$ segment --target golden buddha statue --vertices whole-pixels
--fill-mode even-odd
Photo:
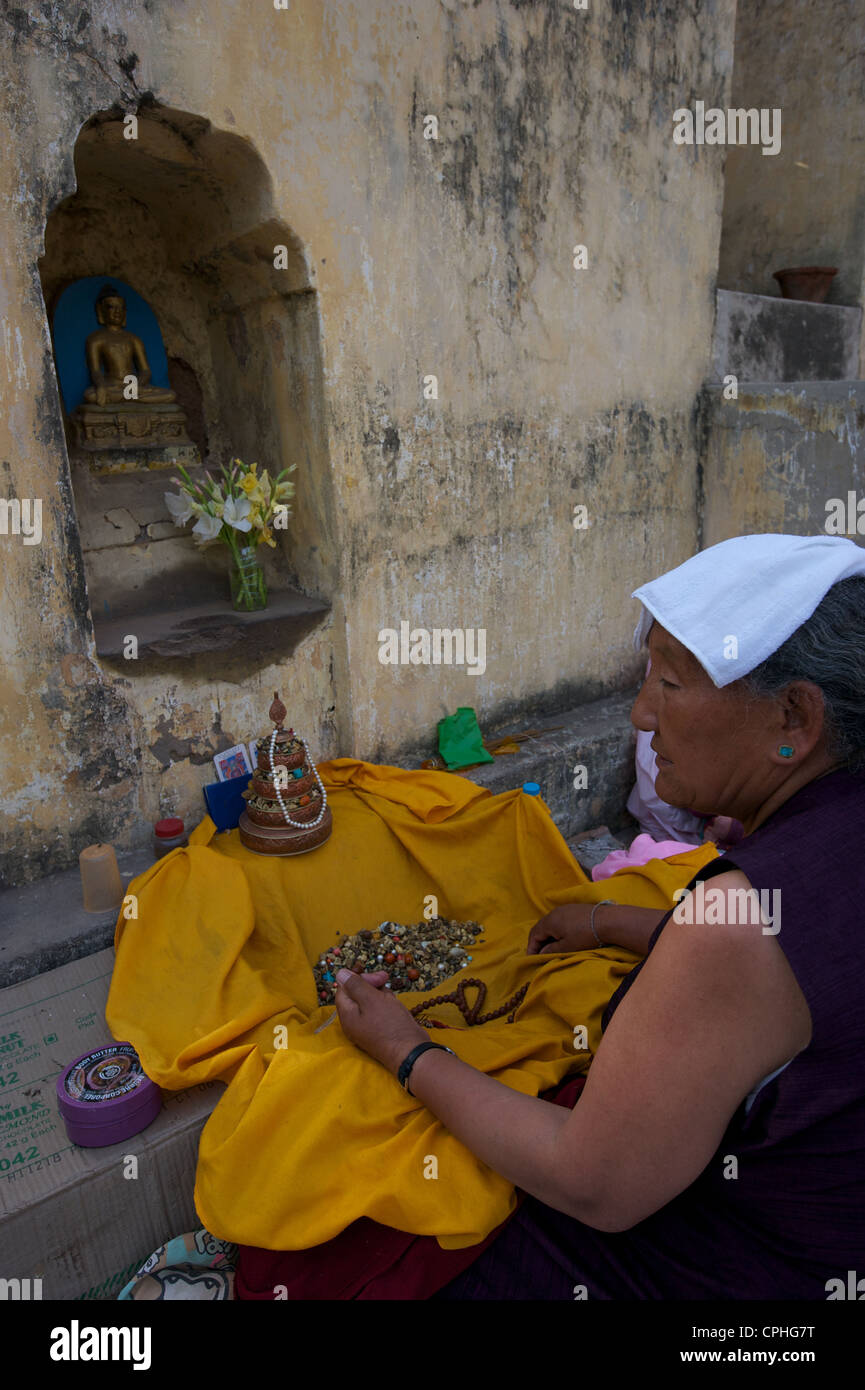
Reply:
[[[84,347],[88,372],[92,383],[84,392],[81,402],[71,417],[79,446],[88,450],[119,450],[164,449],[171,446],[192,446],[187,434],[185,413],[176,403],[176,394],[172,389],[152,386],[150,365],[141,339],[125,327],[126,304],[121,292],[106,283],[95,300],[95,312],[100,327],[87,337]]]
[[[130,400],[164,403],[175,402],[176,396],[172,390],[150,386],[151,373],[142,340],[125,328],[126,306],[124,298],[109,286],[105,286],[96,299],[95,310],[100,327],[87,337],[85,347],[87,366],[93,385],[84,392],[84,400],[103,406],[109,403],[125,403]],[[134,377],[137,384],[132,396],[127,395],[128,377]]]

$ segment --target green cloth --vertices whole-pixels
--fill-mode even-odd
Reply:
[[[484,748],[475,710],[469,707],[459,707],[455,714],[446,717],[438,723],[438,734],[439,752],[449,770],[455,770],[476,764],[494,762],[494,757]]]

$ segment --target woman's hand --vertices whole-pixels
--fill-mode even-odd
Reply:
[[[576,903],[558,906],[535,924],[528,937],[527,954],[578,952],[597,948],[599,944],[590,927],[592,909],[598,904],[588,903]],[[603,941],[602,926],[604,908],[599,908],[597,925],[599,938]]]
[[[429,1041],[429,1034],[411,1015],[395,996],[382,988],[387,976],[386,972],[375,972],[362,977],[344,969],[337,972],[336,1007],[344,1033],[353,1042],[395,1074],[408,1053],[421,1042]]]

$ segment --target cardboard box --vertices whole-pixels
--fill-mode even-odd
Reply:
[[[183,1092],[163,1092],[163,1110],[149,1127],[125,1142],[96,1150],[71,1144],[57,1106],[56,1078],[79,1054],[113,1040],[103,1017],[115,954],[110,948],[0,991],[0,1280],[23,1282],[0,1284],[6,1298],[40,1296],[47,1300],[114,1297],[151,1252],[173,1236],[200,1226],[192,1200],[200,1130],[222,1093],[222,1083],[208,1083]]]

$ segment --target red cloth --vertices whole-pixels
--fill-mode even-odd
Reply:
[[[362,1217],[329,1242],[307,1250],[282,1252],[240,1245],[234,1290],[238,1300],[275,1301],[278,1289],[281,1300],[426,1300],[469,1267],[500,1233],[508,1221],[504,1222],[479,1244],[457,1250],[443,1250],[434,1237],[409,1235]],[[581,1074],[568,1080],[555,1090],[544,1093],[544,1099],[572,1109],[586,1080]],[[518,1206],[525,1195],[518,1192]]]

